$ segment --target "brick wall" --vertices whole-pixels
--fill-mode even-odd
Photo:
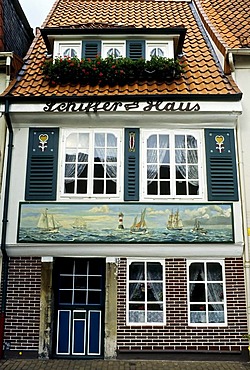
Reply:
[[[145,326],[126,326],[126,259],[121,259],[119,264],[118,283],[118,329],[117,346],[118,352],[129,351],[234,351],[240,351],[247,346],[247,342],[241,336],[247,333],[247,324],[245,299],[244,276],[242,259],[225,259],[228,323],[227,327],[188,327],[187,292],[186,259],[175,259],[165,259],[166,266],[165,270],[166,282],[166,325],[154,327],[149,325]]]
[[[41,259],[31,257],[27,258],[22,257],[18,258],[11,258],[9,264],[9,274],[7,296],[6,316],[4,341],[11,341],[11,350],[26,351],[38,351],[39,337],[40,307],[41,272]]]

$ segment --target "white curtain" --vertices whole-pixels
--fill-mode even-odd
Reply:
[[[198,157],[196,139],[190,135],[189,138],[188,144],[185,143],[185,137],[187,136],[181,135],[175,135],[175,148],[176,146],[175,155],[175,160],[178,165],[176,166],[178,171],[180,172],[182,176],[186,179],[188,178],[189,182],[194,186],[198,186]],[[187,151],[187,144],[189,149]],[[187,172],[187,167],[188,169],[188,175]]]
[[[75,171],[77,171],[77,175],[78,178],[84,170],[87,164],[88,156],[88,154],[82,153],[78,153],[78,159],[77,170],[76,169],[75,170],[76,166],[75,160],[76,156],[75,154],[71,155],[67,154],[67,156],[66,161],[71,163],[67,163],[65,166],[65,179],[65,183],[70,183],[74,181],[75,179]]]

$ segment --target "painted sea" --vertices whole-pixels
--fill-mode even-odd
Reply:
[[[171,204],[112,204],[98,203],[92,204],[70,203],[21,203],[19,209],[19,224],[17,241],[21,243],[87,243],[138,244],[197,243],[234,243],[232,208],[231,204],[178,204],[178,208]]]
[[[60,229],[60,231],[56,233],[50,232],[43,232],[36,228],[21,228],[19,232],[19,242],[34,243],[34,242],[45,243],[58,243],[62,242],[67,243],[122,243],[120,244],[130,243],[134,244],[139,243],[143,244],[146,243],[150,243],[154,244],[159,243],[224,243],[233,242],[232,230],[228,229],[221,230],[217,229],[208,229],[206,234],[193,233],[190,229],[184,229],[180,231],[172,231],[161,229],[148,230],[148,232],[144,234],[134,234],[130,232],[130,229],[116,230],[109,229],[95,230],[78,230]]]

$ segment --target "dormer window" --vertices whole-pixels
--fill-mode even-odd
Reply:
[[[81,42],[55,42],[55,43],[54,47],[55,51],[54,55],[58,57],[70,57],[70,58],[74,57],[81,58]]]
[[[159,57],[172,58],[174,57],[173,52],[173,42],[171,41],[167,41],[169,42],[146,42],[146,57],[149,61],[152,57]]]
[[[121,57],[125,57],[125,42],[103,42],[102,45],[102,56],[103,58],[110,57],[117,58]]]

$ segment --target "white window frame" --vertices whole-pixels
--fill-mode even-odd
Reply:
[[[101,54],[102,58],[106,58],[108,57],[107,52],[110,50],[108,49],[114,48],[118,49],[120,53],[120,57],[126,57],[126,42],[124,41],[102,41],[102,47]]]
[[[77,52],[77,58],[80,59],[81,59],[82,51],[82,42],[80,41],[55,41],[54,44],[54,57],[64,57],[63,54],[63,49],[72,48],[76,50]]]
[[[129,326],[162,326],[166,324],[166,293],[165,264],[165,260],[163,259],[143,259],[137,258],[139,259],[127,259],[127,267],[126,288],[126,324]],[[146,314],[145,316],[145,322],[130,322],[129,319],[129,303],[130,305],[129,296],[129,282],[130,284],[129,275],[129,269],[130,265],[134,262],[142,262],[145,264],[149,262],[157,262],[161,264],[162,266],[162,274],[163,272],[162,280],[159,280],[159,282],[162,282],[163,288],[163,312],[162,310],[163,316],[163,321],[161,322],[147,322],[146,318]],[[148,302],[145,296],[145,302],[144,300],[145,305],[146,306]],[[145,281],[145,287],[146,285],[147,279],[145,275],[144,283]],[[147,314],[147,310],[145,306],[145,312]]]
[[[206,260],[199,260],[193,259],[195,260],[187,260],[187,291],[188,313],[188,325],[190,326],[201,327],[225,327],[228,325],[227,320],[227,309],[226,288],[226,284],[225,265],[224,260],[221,259],[217,260],[210,260],[212,259]],[[189,266],[193,263],[203,263],[205,268],[205,271],[207,271],[207,263],[217,263],[221,265],[222,269],[222,274],[223,280],[218,282],[223,284],[223,302],[217,302],[214,304],[222,304],[224,307],[224,322],[222,323],[209,323],[208,320],[208,305],[211,304],[206,297],[206,301],[205,303],[201,302],[196,303],[194,302],[190,302],[190,285]],[[206,305],[206,322],[202,323],[194,323],[190,321],[190,306],[195,304]],[[207,282],[211,283],[211,281],[204,279],[205,287],[205,291],[207,295]],[[206,272],[205,276],[206,277],[207,276],[207,272]]]
[[[62,129],[61,151],[60,151],[62,159],[60,163],[60,198],[78,199],[91,200],[99,200],[112,199],[120,201],[123,199],[123,195],[124,163],[123,165],[124,137],[123,130],[120,129],[108,128],[103,129],[99,128],[92,129]],[[67,193],[64,192],[64,174],[65,168],[66,146],[66,140],[69,135],[76,133],[85,133],[90,134],[90,140],[89,147],[91,151],[89,162],[89,170],[87,183],[88,189],[87,194]],[[106,133],[115,134],[117,137],[117,190],[116,194],[93,194],[93,179],[94,161],[90,158],[94,158],[94,133]]]
[[[204,168],[203,170],[204,156],[202,150],[202,143],[204,146],[204,142],[202,139],[202,130],[168,130],[160,129],[152,131],[152,129],[141,129],[141,146],[140,167],[141,189],[141,200],[164,199],[186,199],[184,200],[193,199],[203,199],[205,186],[204,185],[204,174],[203,176]],[[170,181],[171,195],[155,195],[147,194],[147,138],[155,134],[162,134],[169,135],[170,143],[170,166],[172,174]],[[175,177],[175,164],[174,141],[175,135],[191,135],[195,137],[197,141],[198,147],[197,149],[198,153],[198,168],[199,190],[199,195],[182,195],[176,194]]]
[[[160,41],[146,41],[146,59],[149,60],[151,59],[151,53],[154,48],[160,48],[163,50],[164,54],[164,56],[162,57],[169,58],[174,58],[173,45],[173,41],[171,40],[169,40],[164,42]]]

